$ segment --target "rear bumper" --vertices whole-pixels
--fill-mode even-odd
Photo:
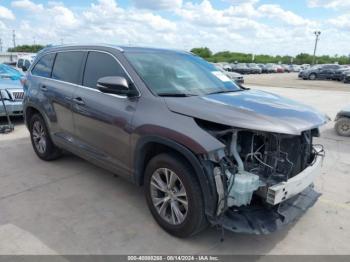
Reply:
[[[298,220],[309,208],[313,206],[321,194],[317,192],[313,189],[313,184],[299,194],[275,206],[268,206],[261,204],[252,205],[236,210],[228,210],[222,218],[217,223],[227,230],[238,233],[255,234],[270,234]]]
[[[8,112],[10,116],[19,116],[23,115],[23,102],[21,101],[16,101],[4,100],[7,111]],[[6,114],[2,103],[0,99],[0,117],[2,116],[6,116]]]

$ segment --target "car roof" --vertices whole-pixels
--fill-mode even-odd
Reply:
[[[168,49],[149,47],[140,47],[126,46],[122,46],[110,44],[83,44],[81,45],[66,45],[50,46],[46,47],[39,52],[40,54],[43,53],[59,51],[66,50],[75,49],[73,50],[86,49],[111,48],[116,50],[120,52],[167,52],[180,53],[193,54],[191,53],[186,51],[174,49]]]

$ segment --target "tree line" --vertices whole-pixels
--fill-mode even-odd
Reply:
[[[32,53],[36,53],[38,52],[45,47],[45,46],[37,44],[35,45],[19,45],[15,47],[11,48],[8,48],[8,52],[21,52]]]
[[[277,63],[281,62],[283,64],[312,64],[313,59],[313,55],[305,53],[301,53],[295,56],[282,56],[278,55],[274,56],[269,55],[259,54],[254,55],[250,53],[244,53],[225,51],[214,53],[207,47],[201,47],[197,48],[192,48],[191,52],[211,62],[221,62],[236,63],[234,62],[248,63],[252,62],[257,63]],[[342,56],[335,55],[335,56],[324,55],[320,56],[316,56],[315,61],[319,64],[337,63],[342,64],[350,64],[350,57],[342,55]]]
[[[295,56],[282,56],[278,55],[274,56],[269,55],[259,54],[254,55],[250,53],[244,53],[225,51],[214,53],[207,47],[200,47],[198,48],[194,48],[190,51],[196,54],[201,57],[211,62],[224,62],[233,63],[237,62],[248,63],[252,62],[259,63],[279,63],[288,64],[292,63],[297,64],[312,64],[313,56],[309,54],[305,53],[301,53]],[[324,55],[322,56],[316,56],[315,63],[322,64],[333,63],[346,64],[350,64],[350,57],[342,55],[342,56],[335,55],[335,56]],[[25,52],[36,53],[46,46],[40,45],[20,45],[13,48],[9,48],[7,52]]]

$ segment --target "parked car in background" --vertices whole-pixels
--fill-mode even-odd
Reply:
[[[284,72],[290,73],[291,71],[292,73],[291,65],[283,64],[281,65],[284,70]]]
[[[336,69],[337,70],[342,66],[335,64],[325,64],[323,65],[317,65],[310,68],[306,70],[301,71],[299,74],[299,78],[301,78],[305,80],[310,79],[308,80],[325,79],[332,79],[333,76]]]
[[[4,100],[5,106],[7,111],[10,116],[18,116],[23,115],[23,101],[24,95],[23,88],[21,84],[20,80],[11,80],[10,78],[4,79],[0,78],[0,90],[2,97]],[[2,102],[0,100],[0,116],[4,116],[6,115],[3,106]]]
[[[340,111],[337,115],[335,119],[335,129],[338,134],[342,136],[350,136],[350,105]]]
[[[275,64],[269,63],[267,64],[266,65],[266,69],[268,73],[277,73],[277,68]]]
[[[238,63],[236,64],[231,64],[232,70],[232,71],[242,74],[248,74],[252,73],[252,70],[248,67],[247,66],[245,63]]]
[[[334,73],[331,78],[333,79],[331,80],[344,81],[345,77],[349,72],[350,74],[350,67],[348,66],[342,66],[338,69],[334,70]]]
[[[346,83],[350,83],[350,72],[348,72],[344,74],[344,77],[343,82]]]
[[[164,230],[178,237],[189,237],[205,229],[209,224],[235,232],[255,234],[268,234],[296,221],[316,202],[320,195],[313,187],[313,182],[320,173],[323,156],[321,147],[313,143],[313,138],[319,136],[319,128],[328,121],[326,116],[312,108],[269,92],[241,88],[226,77],[211,64],[196,56],[186,52],[149,48],[96,45],[90,45],[47,48],[40,53],[26,75],[24,108],[25,118],[34,152],[41,160],[53,160],[61,156],[62,149],[72,152],[143,187],[147,204],[153,217]]]
[[[264,64],[256,64],[261,68],[261,72],[264,73],[269,73],[266,65]]]
[[[275,65],[277,73],[284,73],[285,71],[284,67],[281,65]]]
[[[0,64],[0,78],[3,79],[19,80],[23,78],[23,73],[8,65],[4,64]]]
[[[257,64],[253,63],[248,63],[247,66],[251,70],[250,73],[255,74],[261,74],[262,72],[262,70]]]
[[[291,65],[291,71],[294,72],[299,72],[303,69],[300,68],[302,67],[298,65],[293,65],[295,64]]]
[[[222,68],[221,67],[214,64],[218,70],[222,72],[224,74],[230,79],[237,83],[238,84],[242,84],[244,83],[244,79],[243,75],[240,74],[236,72],[233,72],[227,71]]]
[[[305,70],[310,68],[312,66],[309,64],[302,64],[301,67],[302,70]]]
[[[28,70],[30,66],[33,62],[35,58],[35,55],[30,55],[28,56],[24,56],[20,57],[17,61],[16,67],[21,70],[23,71],[27,71]]]

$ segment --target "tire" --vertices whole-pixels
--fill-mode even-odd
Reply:
[[[30,120],[29,128],[32,145],[35,152],[38,157],[43,160],[48,161],[54,160],[60,157],[62,153],[61,150],[54,145],[51,139],[45,122],[41,115],[35,113]]]
[[[182,158],[172,154],[160,154],[151,159],[147,166],[145,171],[144,182],[145,195],[149,209],[157,223],[166,231],[172,235],[183,238],[194,235],[205,229],[208,224],[205,214],[204,203],[199,183],[195,177],[193,170]],[[166,189],[166,173],[174,178],[174,173],[177,179],[172,188],[174,196],[170,196],[173,193],[163,193],[172,190]],[[182,216],[177,217],[173,211],[176,210],[181,212]],[[181,194],[180,203],[174,195]],[[158,200],[171,197],[167,202]],[[182,203],[187,201],[187,210]],[[162,190],[159,190],[159,184],[162,184]],[[163,183],[158,183],[160,177]],[[162,209],[163,205],[167,205],[167,207]],[[185,192],[186,197],[183,196],[183,192]],[[175,207],[173,208],[173,203]]]
[[[335,125],[335,129],[338,134],[338,135],[343,136],[350,136],[350,118],[342,117],[337,120]]]
[[[316,80],[317,77],[315,73],[313,73],[309,75],[308,79],[311,80]]]

